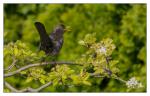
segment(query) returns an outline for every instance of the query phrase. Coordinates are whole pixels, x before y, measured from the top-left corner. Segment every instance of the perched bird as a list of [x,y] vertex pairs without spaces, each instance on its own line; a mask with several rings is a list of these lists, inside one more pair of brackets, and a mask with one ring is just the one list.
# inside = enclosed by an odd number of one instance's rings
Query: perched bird
[[63,41],[63,35],[65,31],[65,26],[62,24],[57,25],[56,28],[54,28],[53,32],[50,33],[50,35],[48,35],[45,28],[43,24],[39,22],[35,22],[35,26],[40,36],[40,50],[43,50],[47,55],[51,55],[52,56],[57,55],[60,51],[61,47],[62,49]]

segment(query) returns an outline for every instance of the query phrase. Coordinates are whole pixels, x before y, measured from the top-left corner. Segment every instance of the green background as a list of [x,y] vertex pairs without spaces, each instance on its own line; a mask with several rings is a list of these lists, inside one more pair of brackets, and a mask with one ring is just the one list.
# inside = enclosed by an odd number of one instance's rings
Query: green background
[[[37,30],[35,29],[34,22],[38,21],[42,22],[45,26],[48,33],[52,32],[54,28],[60,21],[71,28],[71,31],[64,34],[64,44],[60,53],[57,59],[65,61],[72,61],[80,58],[81,54],[85,52],[84,48],[78,44],[78,41],[83,39],[86,34],[91,33],[96,33],[97,39],[100,40],[108,37],[114,40],[117,48],[113,54],[113,58],[119,60],[119,65],[120,71],[119,76],[125,80],[127,80],[134,76],[141,81],[144,87],[139,89],[132,90],[132,92],[146,92],[146,4],[5,4],[4,7],[4,46],[10,42],[15,42],[18,40],[25,42],[29,46],[31,50],[36,52],[38,49],[40,39]],[[110,79],[104,79],[94,78],[90,80],[92,81],[92,86],[83,86],[67,89],[62,90],[62,88],[54,88],[48,87],[43,91],[62,92],[60,91],[67,92],[110,92],[127,92],[127,89],[125,85],[116,80]],[[24,83],[24,79],[20,77],[10,77],[9,80],[10,83],[17,88],[23,88],[20,86],[28,86],[23,84]],[[31,83],[27,85],[35,86],[39,86],[35,83]]]

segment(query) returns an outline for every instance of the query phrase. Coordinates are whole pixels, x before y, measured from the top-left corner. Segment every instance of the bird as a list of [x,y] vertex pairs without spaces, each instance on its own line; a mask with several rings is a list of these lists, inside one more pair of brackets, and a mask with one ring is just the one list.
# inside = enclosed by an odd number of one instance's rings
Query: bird
[[62,23],[58,24],[53,30],[50,34],[49,36],[45,28],[44,24],[43,24],[40,22],[36,22],[34,23],[37,30],[40,36],[40,50],[43,50],[46,54],[47,55],[53,56],[58,55],[63,45],[64,40],[63,36],[65,31],[65,25]]

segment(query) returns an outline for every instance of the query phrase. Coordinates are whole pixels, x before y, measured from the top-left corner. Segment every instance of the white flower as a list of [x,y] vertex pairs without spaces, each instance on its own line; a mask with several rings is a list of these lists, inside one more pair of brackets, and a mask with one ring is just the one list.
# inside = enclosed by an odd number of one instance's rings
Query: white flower
[[126,84],[128,88],[139,88],[144,86],[136,80],[135,77],[133,77],[127,81]]
[[101,46],[99,50],[100,53],[105,54],[107,53],[105,52],[107,52],[105,47],[103,46]]

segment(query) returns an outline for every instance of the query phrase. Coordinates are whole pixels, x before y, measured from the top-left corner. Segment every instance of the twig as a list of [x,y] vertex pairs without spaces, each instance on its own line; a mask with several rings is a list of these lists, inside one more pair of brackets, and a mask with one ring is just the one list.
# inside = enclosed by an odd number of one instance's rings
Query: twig
[[109,59],[110,57],[105,56],[106,61],[108,69],[106,68],[103,69],[109,74],[107,75],[111,76],[112,75],[112,71],[110,70]]
[[49,82],[43,85],[38,88],[34,89],[30,87],[24,88],[26,89],[19,90],[10,85],[9,83],[5,81],[6,82],[4,82],[6,87],[8,88],[13,92],[19,92],[17,93],[22,92],[38,92],[47,87],[53,84],[51,83],[53,82]]
[[[108,77],[106,78],[110,78],[118,80],[124,83],[126,83],[126,81],[116,76],[110,76],[112,77]],[[102,76],[99,74],[90,73],[90,76],[94,77],[98,77],[103,78],[107,76]]]
[[112,76],[112,78],[113,78],[120,81],[124,83],[128,82],[116,76]]
[[10,71],[15,65],[17,61],[14,57],[13,59],[13,60],[12,64],[7,68],[3,70],[7,71]]
[[43,89],[49,86],[50,85],[52,85],[52,82],[48,82],[48,83],[40,87],[35,90],[34,91],[34,92],[38,92]]
[[52,64],[50,65],[56,64],[61,65],[62,64],[75,65],[79,65],[81,64],[76,64],[73,62],[62,62],[64,61],[60,62],[55,62],[57,61],[53,62],[44,62],[40,63],[30,64],[20,68],[21,69],[19,69],[15,71],[4,74],[4,77],[9,77],[18,73],[29,68],[38,66],[42,66]]
[[97,77],[105,78],[104,77],[106,76],[101,76],[100,74],[90,73],[90,76]]

